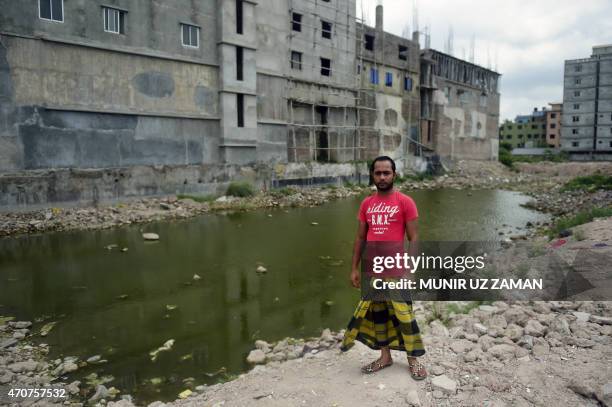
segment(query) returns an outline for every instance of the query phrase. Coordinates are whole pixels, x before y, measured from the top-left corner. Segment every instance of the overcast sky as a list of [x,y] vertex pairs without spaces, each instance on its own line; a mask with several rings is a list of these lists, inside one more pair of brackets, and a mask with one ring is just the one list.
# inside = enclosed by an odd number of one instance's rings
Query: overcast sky
[[[512,119],[518,114],[528,114],[536,107],[548,106],[548,102],[562,102],[564,60],[590,57],[593,45],[612,44],[612,1],[608,0],[504,0],[416,0],[421,31],[429,25],[431,36],[431,47],[445,52],[450,26],[453,31],[453,53],[455,57],[469,59],[471,39],[475,37],[475,62],[486,67],[488,64],[502,74],[501,87],[500,122],[507,118]],[[407,29],[413,30],[413,0],[383,0],[385,30],[401,36]],[[374,25],[375,7],[380,0],[357,0],[357,16],[361,15],[362,6],[369,25]],[[425,44],[421,38],[421,48]]]

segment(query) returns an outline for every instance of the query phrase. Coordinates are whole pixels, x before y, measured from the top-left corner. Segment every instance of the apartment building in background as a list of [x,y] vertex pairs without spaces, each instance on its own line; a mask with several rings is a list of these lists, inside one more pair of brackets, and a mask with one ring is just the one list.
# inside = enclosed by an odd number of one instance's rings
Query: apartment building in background
[[544,107],[540,110],[536,107],[530,115],[517,115],[514,121],[506,121],[499,127],[499,142],[509,143],[514,148],[542,148],[548,146],[547,142],[548,110]]
[[561,144],[562,150],[569,153],[571,160],[612,160],[612,45],[593,46],[591,57],[565,61],[564,76],[563,110]]
[[549,103],[550,109],[546,111],[546,146],[550,148],[559,148],[561,140],[562,114],[562,103]]

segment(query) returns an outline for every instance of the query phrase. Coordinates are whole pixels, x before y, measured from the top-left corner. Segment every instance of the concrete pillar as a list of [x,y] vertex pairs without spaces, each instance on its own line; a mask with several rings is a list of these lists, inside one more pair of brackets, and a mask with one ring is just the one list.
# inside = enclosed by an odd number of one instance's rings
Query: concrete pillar
[[376,20],[375,27],[377,31],[383,31],[383,6],[381,5],[377,5],[376,8]]

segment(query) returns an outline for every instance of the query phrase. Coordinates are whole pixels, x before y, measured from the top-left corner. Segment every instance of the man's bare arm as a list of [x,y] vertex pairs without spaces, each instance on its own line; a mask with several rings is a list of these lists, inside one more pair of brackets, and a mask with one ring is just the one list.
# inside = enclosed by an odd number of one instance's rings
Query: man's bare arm
[[411,257],[417,255],[418,251],[418,228],[417,219],[410,221],[406,221],[406,235],[410,243],[408,253]]
[[358,228],[354,243],[352,262],[351,274],[350,276],[352,285],[358,289],[360,285],[360,277],[359,268],[361,257],[361,253],[366,240],[368,225],[366,222],[359,221]]

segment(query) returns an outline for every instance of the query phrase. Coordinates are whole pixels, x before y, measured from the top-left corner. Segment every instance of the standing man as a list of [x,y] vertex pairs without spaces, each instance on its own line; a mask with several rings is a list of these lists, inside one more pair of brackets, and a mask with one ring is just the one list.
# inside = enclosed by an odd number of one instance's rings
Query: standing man
[[[377,301],[361,300],[358,305],[350,321],[344,337],[341,349],[345,352],[354,345],[354,341],[358,340],[373,349],[381,351],[380,358],[362,367],[363,373],[373,373],[393,364],[390,349],[403,351],[407,354],[410,373],[415,380],[423,380],[427,375],[424,365],[419,362],[417,357],[424,355],[425,351],[419,329],[414,314],[411,301]],[[355,241],[350,279],[353,286],[359,288],[361,279],[359,267],[363,248],[366,242],[403,242],[406,234],[412,247],[418,241],[417,224],[418,213],[414,200],[393,188],[396,167],[394,161],[389,156],[380,156],[373,161],[370,168],[370,174],[377,189],[376,193],[365,198],[360,207],[358,216],[359,224]]]

